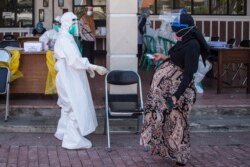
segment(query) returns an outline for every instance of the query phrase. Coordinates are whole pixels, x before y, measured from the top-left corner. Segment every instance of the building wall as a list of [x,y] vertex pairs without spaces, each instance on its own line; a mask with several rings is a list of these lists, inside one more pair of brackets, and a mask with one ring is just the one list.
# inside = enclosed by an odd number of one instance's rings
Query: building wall
[[52,22],[55,16],[62,15],[63,13],[63,9],[68,9],[68,11],[72,11],[72,0],[64,0],[64,6],[62,7],[58,7],[58,0],[49,0],[49,6],[47,7],[43,7],[43,0],[35,0],[34,2],[35,10],[34,8],[35,14],[35,26],[39,19],[39,9],[44,9],[45,14],[44,19],[45,19],[44,24],[44,26],[48,29],[52,28]]
[[[246,39],[250,39],[250,16],[215,16],[195,15],[193,17],[197,26],[206,36],[210,37],[215,36],[219,36],[220,40],[222,41],[226,41],[230,39],[231,38],[235,38],[236,40],[236,45],[238,45],[242,40]],[[155,16],[150,16],[150,19],[152,23],[152,28],[155,29],[159,28],[161,24],[161,20],[160,22],[158,15],[153,15]]]
[[247,14],[249,17],[250,13],[250,0],[247,0]]

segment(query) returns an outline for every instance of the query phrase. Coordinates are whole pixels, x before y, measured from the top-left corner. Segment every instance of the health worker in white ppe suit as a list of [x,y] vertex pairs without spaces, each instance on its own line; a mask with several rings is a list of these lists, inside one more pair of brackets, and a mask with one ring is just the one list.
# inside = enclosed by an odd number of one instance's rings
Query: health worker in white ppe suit
[[57,16],[56,18],[55,16],[55,19],[53,23],[53,29],[51,29],[47,31],[41,36],[40,35],[39,41],[42,42],[43,42],[44,48],[44,50],[49,50],[47,49],[54,50],[54,45],[57,38],[60,26],[60,20],[61,16]]
[[107,73],[107,69],[103,67],[91,64],[89,62],[87,58],[83,58],[75,41],[73,36],[78,32],[77,21],[77,17],[71,12],[67,12],[62,15],[61,20],[61,27],[59,31],[58,37],[56,41],[54,49],[56,61],[55,68],[57,71],[56,82],[56,86],[58,94],[58,99],[57,103],[61,108],[61,116],[59,120],[55,137],[62,141],[62,147],[69,149],[75,149],[90,148],[92,145],[91,141],[83,137],[91,133],[96,130],[97,124],[97,120],[87,76],[85,71],[89,72],[91,77],[94,77],[96,71],[98,74],[103,75]]

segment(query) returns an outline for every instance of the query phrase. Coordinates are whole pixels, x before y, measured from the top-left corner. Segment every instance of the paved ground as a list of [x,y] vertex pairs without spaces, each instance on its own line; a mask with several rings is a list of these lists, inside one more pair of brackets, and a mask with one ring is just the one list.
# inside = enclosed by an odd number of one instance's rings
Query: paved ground
[[[10,99],[11,113],[12,119],[7,123],[2,122],[2,118],[5,106],[5,96],[0,96],[0,125],[0,167],[99,167],[170,167],[174,165],[174,162],[162,158],[158,156],[151,156],[149,152],[145,152],[143,148],[139,145],[139,135],[111,135],[113,151],[108,153],[105,149],[106,143],[106,136],[99,134],[94,134],[87,137],[93,141],[94,147],[87,150],[66,150],[60,147],[61,142],[54,138],[53,134],[45,133],[3,133],[4,130],[10,131],[17,128],[17,127],[23,131],[31,131],[31,127],[25,125],[31,123],[41,123],[42,127],[40,129],[44,131],[44,126],[50,125],[43,115],[48,115],[48,112],[58,109],[56,104],[57,96],[42,96],[16,95],[11,94]],[[191,159],[187,165],[189,167],[250,167],[250,116],[249,112],[250,102],[250,95],[245,93],[246,89],[223,89],[222,94],[216,94],[216,80],[212,79],[204,79],[205,93],[197,95],[197,101],[194,107],[201,110],[191,117],[191,126],[193,131],[205,131],[208,133],[191,133],[192,148]],[[104,106],[104,76],[97,76],[93,79],[89,79],[95,108],[101,110]],[[149,84],[152,78],[152,72],[146,72],[139,69],[143,85],[143,93],[145,98],[149,88]],[[52,122],[53,127],[55,123],[54,119],[58,120],[58,113],[54,112],[49,116],[53,117]],[[102,65],[106,65],[106,60],[104,56],[97,64]],[[22,119],[15,119],[15,112]],[[243,130],[246,132],[231,132],[235,130]],[[26,107],[34,109],[24,112]],[[27,119],[27,115],[32,116],[32,120]],[[213,114],[208,114],[206,108]],[[230,108],[238,112],[231,112]],[[44,108],[49,110],[43,113]],[[36,127],[33,132],[38,132]],[[47,131],[55,131],[53,128]],[[228,109],[221,109],[221,107],[228,108]],[[99,121],[99,126],[103,123]],[[221,130],[226,132],[216,132]],[[38,119],[41,117],[45,119]]]
[[[2,133],[0,136],[0,141],[1,145],[0,150],[0,167],[86,167],[165,167],[170,167],[174,164],[172,161],[164,159],[158,156],[151,156],[149,152],[145,152],[143,148],[138,143],[139,139],[139,135],[132,134],[112,135],[112,141],[113,151],[109,152],[105,151],[106,140],[106,136],[102,135],[93,135],[87,136],[94,142],[94,147],[87,150],[68,150],[61,148],[60,142],[53,137],[53,134],[23,133]],[[191,133],[192,145],[192,154],[190,162],[186,165],[189,167],[250,167],[250,133],[242,132],[236,133]]]

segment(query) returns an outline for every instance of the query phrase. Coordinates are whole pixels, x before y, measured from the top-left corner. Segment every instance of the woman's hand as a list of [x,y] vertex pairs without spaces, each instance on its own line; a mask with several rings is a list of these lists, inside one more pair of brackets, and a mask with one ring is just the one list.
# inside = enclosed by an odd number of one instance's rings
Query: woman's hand
[[166,60],[167,58],[167,56],[161,53],[155,53],[154,56],[154,60],[157,61],[162,60]]
[[178,99],[174,96],[172,96],[172,100],[174,105],[176,104],[177,100]]

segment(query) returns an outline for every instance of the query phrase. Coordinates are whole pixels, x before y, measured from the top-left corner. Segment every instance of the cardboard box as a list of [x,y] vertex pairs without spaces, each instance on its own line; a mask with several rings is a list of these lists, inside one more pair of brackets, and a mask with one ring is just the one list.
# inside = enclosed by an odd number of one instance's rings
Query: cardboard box
[[28,42],[24,42],[24,51],[29,52],[39,52],[43,50],[43,43],[38,41],[26,41]]

